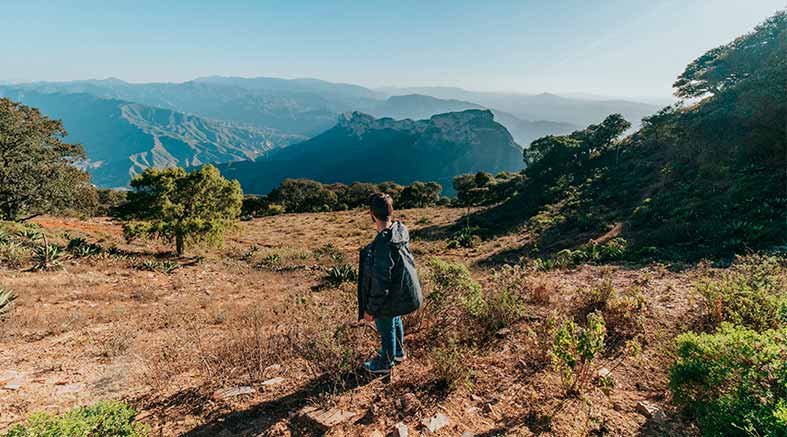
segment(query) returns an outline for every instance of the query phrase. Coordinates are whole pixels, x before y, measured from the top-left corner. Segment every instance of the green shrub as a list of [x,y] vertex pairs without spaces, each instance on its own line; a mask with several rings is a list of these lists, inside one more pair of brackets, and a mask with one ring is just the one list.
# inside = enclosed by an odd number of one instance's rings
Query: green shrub
[[569,394],[579,393],[593,378],[593,363],[598,354],[603,350],[606,332],[604,317],[597,313],[592,313],[587,316],[587,327],[579,327],[571,320],[565,320],[554,333],[551,354],[553,366],[559,373],[564,386]]
[[759,331],[781,326],[787,322],[787,289],[780,276],[780,268],[778,258],[758,255],[752,255],[737,258],[733,265],[718,278],[708,278],[697,285],[698,292],[703,296],[706,315],[714,326],[726,321],[738,325],[742,325]]
[[284,206],[280,204],[273,203],[267,205],[264,211],[264,215],[269,216],[285,214],[286,210]]
[[0,244],[0,263],[2,263],[9,267],[14,268],[20,267],[29,256],[30,255],[29,250],[19,243],[14,241],[9,241],[6,243]]
[[472,316],[479,317],[486,311],[486,304],[480,284],[473,279],[465,264],[445,262],[437,258],[432,258],[427,263],[429,273],[427,277],[432,284],[431,293],[427,296],[428,304],[432,307],[431,311],[439,315],[445,311],[462,308]]
[[471,248],[477,245],[479,238],[475,234],[478,228],[474,227],[466,226],[459,231],[454,234],[448,241],[448,245],[447,246],[449,249],[454,248]]
[[525,285],[526,273],[524,269],[518,266],[512,266],[506,265],[494,272],[489,289],[485,297],[485,310],[479,317],[482,324],[488,331],[494,332],[511,325],[522,318],[525,312]]
[[473,374],[472,370],[468,365],[468,349],[452,339],[444,344],[435,349],[432,355],[433,367],[433,371],[438,381],[446,385],[449,390],[455,390],[461,388],[472,389],[473,384],[472,380]]
[[432,291],[427,297],[427,301],[431,308],[430,312],[449,320],[456,321],[469,319],[470,323],[463,323],[463,328],[479,328],[486,334],[495,332],[514,323],[521,318],[525,310],[525,297],[523,293],[524,270],[518,267],[506,266],[496,271],[488,289],[485,293],[480,284],[472,278],[466,266],[460,263],[452,263],[433,258],[427,262],[429,273],[427,277],[432,284]]
[[282,260],[281,256],[277,253],[271,253],[262,258],[262,259],[258,264],[259,267],[264,268],[275,270],[281,268],[282,264]]
[[715,334],[684,333],[677,338],[677,359],[670,371],[670,387],[675,403],[686,408],[689,413],[696,417],[705,435],[710,436],[767,436],[787,435],[787,328],[783,327],[779,330],[768,330],[761,333],[742,327],[736,327],[728,323],[723,323]]
[[645,314],[647,310],[646,300],[639,290],[633,290],[624,294],[618,291],[612,283],[611,276],[607,276],[599,285],[580,294],[581,303],[580,314],[589,314],[597,311],[603,316],[606,327],[608,345],[617,346],[641,336],[645,333]]
[[28,437],[51,436],[86,437],[141,437],[147,435],[147,427],[134,421],[136,413],[134,409],[123,403],[112,401],[102,401],[92,405],[76,408],[60,416],[52,415],[45,413],[36,413],[29,417],[25,423],[16,425],[10,428],[5,437]]

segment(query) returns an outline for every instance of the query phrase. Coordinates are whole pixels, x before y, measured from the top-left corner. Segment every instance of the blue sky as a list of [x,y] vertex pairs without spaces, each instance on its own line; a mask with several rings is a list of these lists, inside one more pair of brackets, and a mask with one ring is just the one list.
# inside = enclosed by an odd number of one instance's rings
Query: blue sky
[[408,1],[160,1],[10,1],[3,1],[3,19],[0,28],[0,80],[63,80],[115,77],[134,82],[183,81],[206,75],[313,77],[327,80],[356,83],[370,87],[435,85],[458,86],[471,89],[528,92],[581,92],[617,96],[669,96],[671,83],[685,65],[705,51],[752,29],[755,25],[785,5],[784,0],[546,1]]

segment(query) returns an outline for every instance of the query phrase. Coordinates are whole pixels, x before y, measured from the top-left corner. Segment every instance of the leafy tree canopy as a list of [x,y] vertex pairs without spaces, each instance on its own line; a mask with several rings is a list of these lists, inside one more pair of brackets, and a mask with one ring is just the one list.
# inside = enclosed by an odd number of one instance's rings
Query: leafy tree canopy
[[239,182],[224,179],[215,167],[207,165],[190,173],[181,168],[148,169],[133,178],[131,184],[134,190],[127,195],[128,200],[119,216],[130,221],[124,225],[124,233],[129,240],[139,236],[163,239],[170,242],[175,241],[177,254],[182,256],[186,243],[206,242],[216,244],[222,243],[225,230],[239,217],[243,198]]
[[673,85],[676,97],[693,98],[719,94],[723,90],[738,86],[748,81],[759,81],[763,78],[771,76],[780,69],[782,74],[787,66],[785,52],[787,52],[787,11],[780,11],[759,25],[751,32],[736,39],[729,43],[710,50],[689,64]]
[[81,145],[64,143],[63,139],[67,134],[61,122],[44,117],[37,109],[26,106],[6,98],[0,98],[0,219],[17,220],[24,214],[59,213],[71,209],[79,209],[83,206],[94,203],[96,195],[88,174],[74,166],[86,156]]

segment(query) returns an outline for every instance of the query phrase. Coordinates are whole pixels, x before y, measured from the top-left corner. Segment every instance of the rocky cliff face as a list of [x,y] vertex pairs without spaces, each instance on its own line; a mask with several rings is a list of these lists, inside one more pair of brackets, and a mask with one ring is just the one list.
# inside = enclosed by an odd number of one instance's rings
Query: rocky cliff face
[[522,152],[508,131],[494,120],[493,114],[487,110],[469,110],[436,115],[426,120],[395,120],[391,118],[377,118],[358,112],[345,113],[339,116],[337,124],[331,129],[307,141],[274,151],[256,161],[227,164],[219,167],[226,176],[239,179],[246,192],[267,193],[284,178],[308,178],[327,183],[338,182],[350,183],[356,181],[381,182],[391,180],[404,184],[419,180],[440,182],[450,194],[452,177],[462,173],[484,171],[495,172],[520,170],[522,166]]

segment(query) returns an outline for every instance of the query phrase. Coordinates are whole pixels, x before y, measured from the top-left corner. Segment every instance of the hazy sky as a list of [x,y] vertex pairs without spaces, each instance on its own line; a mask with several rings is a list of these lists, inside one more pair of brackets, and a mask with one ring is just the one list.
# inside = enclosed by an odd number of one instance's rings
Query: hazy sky
[[669,96],[671,83],[687,63],[708,50],[752,29],[755,25],[785,5],[785,0],[563,1],[488,0],[356,1],[163,1],[66,1],[4,0],[0,38],[0,80],[63,80],[115,77],[134,82],[183,81],[206,75],[313,77],[374,87],[436,85],[459,86],[471,89],[534,92],[581,92],[620,96]]

